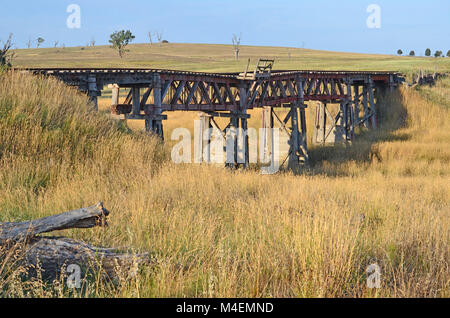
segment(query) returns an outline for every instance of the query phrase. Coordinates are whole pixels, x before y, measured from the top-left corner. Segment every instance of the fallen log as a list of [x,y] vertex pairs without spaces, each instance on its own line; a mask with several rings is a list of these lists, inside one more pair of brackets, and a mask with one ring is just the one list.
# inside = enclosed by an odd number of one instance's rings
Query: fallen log
[[70,265],[78,265],[84,276],[89,273],[98,272],[100,268],[103,275],[112,280],[132,274],[132,272],[138,265],[151,262],[147,254],[135,254],[121,253],[112,248],[101,248],[92,246],[82,241],[60,237],[43,237],[38,234],[74,228],[90,228],[98,226],[102,227],[107,225],[106,219],[110,212],[103,207],[102,203],[93,206],[31,221],[14,223],[0,223],[0,246],[10,248],[19,244],[24,246],[24,264],[31,274],[39,270],[44,280],[52,280],[60,278],[63,269]]
[[72,211],[31,221],[16,223],[0,223],[0,241],[6,241],[10,240],[19,241],[33,237],[39,234],[60,230],[75,228],[91,228],[97,226],[106,226],[106,218],[110,212],[103,207],[102,203],[97,203],[99,204],[90,207]]

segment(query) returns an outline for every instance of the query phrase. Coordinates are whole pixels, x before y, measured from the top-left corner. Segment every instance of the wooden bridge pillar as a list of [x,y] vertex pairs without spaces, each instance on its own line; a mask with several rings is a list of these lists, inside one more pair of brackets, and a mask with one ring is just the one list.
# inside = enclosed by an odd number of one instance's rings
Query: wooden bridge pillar
[[369,128],[370,124],[369,125],[370,113],[369,104],[368,99],[369,101],[368,92],[369,88],[368,83],[365,83],[363,87],[363,101],[364,115],[362,120],[365,128]]
[[242,85],[240,88],[240,121],[241,129],[239,129],[237,144],[237,163],[242,164],[245,169],[249,167],[249,144],[248,127],[247,120],[249,116],[247,114],[248,90],[246,86]]
[[249,116],[247,113],[248,89],[244,83],[239,88],[239,96],[240,100],[239,105],[239,111],[230,111],[230,120],[226,134],[226,166],[232,168],[236,168],[242,165],[243,168],[248,168],[249,164],[249,144],[247,120]]
[[368,86],[369,96],[369,100],[371,117],[371,128],[376,130],[377,126],[376,109],[375,105],[374,94],[374,84],[372,79],[370,77],[369,80]]
[[359,106],[360,99],[359,90],[359,85],[357,84],[353,86],[354,88],[354,96],[353,101],[354,105],[353,118],[353,124],[354,128],[359,126],[360,117],[359,116],[360,109]]
[[348,82],[347,85],[347,98],[345,102],[345,106],[344,118],[345,124],[344,128],[345,128],[346,141],[349,141],[353,140],[354,136],[354,112],[352,96],[352,86],[350,82]]
[[394,79],[394,76],[393,75],[389,75],[389,83],[388,85],[390,94],[391,93],[393,93],[397,87],[397,85]]
[[292,170],[297,169],[299,164],[300,148],[300,136],[298,118],[298,108],[296,104],[292,103],[290,113],[291,125],[291,129],[292,129],[290,138],[289,143],[290,147],[289,154],[288,168]]
[[300,127],[301,131],[299,143],[299,155],[300,161],[304,163],[308,163],[309,159],[308,149],[307,142],[307,133],[306,112],[307,104],[304,103],[304,82],[298,76],[296,80],[297,84],[298,96],[298,100]]
[[[162,115],[162,86],[161,79],[159,74],[155,74],[153,78],[153,84],[152,82],[153,87],[154,101],[154,108],[150,110],[145,115],[145,126],[147,132],[152,132],[159,136],[163,141],[164,139],[163,125],[162,121],[167,117],[164,115]],[[140,111],[141,106],[140,103],[136,107]],[[134,103],[133,103],[133,112],[135,108]]]
[[308,156],[307,143],[306,118],[305,113],[306,104],[304,104],[304,99],[303,82],[299,77],[296,80],[298,94],[297,98],[297,102],[291,104],[290,114],[291,124],[291,131],[289,143],[290,145],[288,168],[293,170],[297,169],[300,163],[307,163],[309,158]]
[[376,129],[377,123],[376,114],[376,110],[374,94],[374,89],[375,89],[373,81],[370,77],[365,81],[363,88],[363,97],[364,117],[360,122],[365,126],[363,127],[369,128]]
[[299,109],[300,113],[300,124],[301,132],[300,145],[300,149],[302,152],[304,161],[306,164],[309,160],[309,156],[307,142],[307,134],[306,113],[306,109],[307,105],[303,104],[302,104]]
[[132,92],[132,116],[139,117],[141,111],[140,106],[140,87],[136,86],[135,86],[131,88]]

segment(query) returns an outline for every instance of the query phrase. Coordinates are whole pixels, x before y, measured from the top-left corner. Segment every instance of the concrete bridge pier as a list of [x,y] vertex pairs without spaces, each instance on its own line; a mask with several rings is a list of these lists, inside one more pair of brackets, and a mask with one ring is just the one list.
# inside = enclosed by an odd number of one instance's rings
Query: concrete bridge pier
[[344,100],[339,105],[338,113],[334,116],[330,111],[327,103],[318,103],[316,107],[315,124],[315,129],[313,139],[314,144],[335,144],[352,141],[354,137],[354,112],[352,100]]
[[[248,134],[247,121],[250,116],[244,112],[234,111],[229,113],[221,112],[203,112],[199,113],[200,120],[198,125],[194,130],[194,163],[210,163],[214,162],[218,163],[219,158],[222,158],[226,166],[233,169],[241,167],[246,168],[249,166],[249,138]],[[229,122],[225,128],[221,128],[215,119],[216,117],[229,118]],[[213,138],[216,142],[219,138],[223,149],[217,149],[216,144],[212,147]],[[223,151],[223,155],[217,153],[217,151]],[[214,151],[214,159],[212,156],[212,151]]]
[[[300,165],[308,163],[309,158],[307,144],[306,120],[305,111],[306,105],[292,102],[289,106],[290,110],[283,120],[277,115],[272,106],[267,106],[263,107],[262,116],[262,126],[263,130],[261,146],[261,163],[266,165],[278,162],[282,165],[287,161],[288,163],[288,168],[294,171],[298,169]],[[279,142],[279,137],[275,136],[274,129],[279,129],[279,132],[288,136],[289,153],[285,160],[280,160],[283,158],[276,158],[280,155],[279,146],[275,144]],[[274,126],[276,122],[278,127]]]
[[263,139],[261,145],[260,154],[261,152],[260,158],[263,164],[273,163],[275,158],[274,157],[274,136],[273,132],[274,124],[273,107],[267,106],[262,107],[262,124],[263,134],[259,137]]

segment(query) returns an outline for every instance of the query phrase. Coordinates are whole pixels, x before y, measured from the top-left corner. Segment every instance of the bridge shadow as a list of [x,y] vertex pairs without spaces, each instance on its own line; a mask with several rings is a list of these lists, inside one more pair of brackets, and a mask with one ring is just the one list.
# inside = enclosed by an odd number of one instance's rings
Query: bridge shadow
[[383,161],[378,149],[377,144],[385,142],[408,141],[411,137],[409,134],[396,132],[401,128],[406,126],[407,112],[406,106],[402,104],[401,93],[398,91],[378,97],[376,104],[378,122],[378,128],[374,130],[369,130],[362,128],[357,128],[355,138],[352,143],[345,143],[334,145],[313,145],[309,151],[310,159],[308,167],[301,170],[297,173],[304,175],[324,175],[332,177],[347,176],[352,173],[346,167],[346,163],[353,162],[357,164],[364,164]]

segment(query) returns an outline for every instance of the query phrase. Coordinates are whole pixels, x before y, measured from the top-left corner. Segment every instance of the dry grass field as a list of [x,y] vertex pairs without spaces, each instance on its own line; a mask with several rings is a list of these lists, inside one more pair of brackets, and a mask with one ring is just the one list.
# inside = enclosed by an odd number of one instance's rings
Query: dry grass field
[[[402,88],[382,104],[382,128],[376,131],[359,131],[357,139],[351,146],[311,148],[312,164],[296,176],[288,171],[265,177],[255,170],[243,171],[205,165],[176,165],[170,161],[170,146],[140,132],[139,123],[131,130],[102,110],[99,114],[89,113],[87,97],[53,79],[41,79],[16,72],[0,74],[0,222],[27,220],[90,205],[101,200],[112,213],[107,229],[71,230],[59,234],[81,239],[98,246],[113,246],[132,251],[149,252],[157,262],[142,269],[134,278],[114,283],[100,283],[94,278],[87,280],[81,290],[69,290],[60,282],[44,283],[38,278],[26,281],[20,278],[21,268],[4,254],[0,259],[0,296],[7,297],[374,297],[450,297],[449,243],[450,185],[450,79],[441,80],[434,88]],[[231,64],[232,52],[219,47],[211,62],[202,64],[207,57],[201,45],[175,56],[179,48],[189,46],[172,44],[165,47],[154,46],[151,50],[172,50],[169,58],[162,54],[141,52],[143,45],[133,46],[127,58],[104,63],[115,52],[100,48],[106,53],[75,61],[79,48],[66,48],[70,55],[49,49],[22,51],[18,53],[17,64],[31,66],[83,65],[122,66],[148,66],[198,70],[242,70],[244,65],[225,67],[227,61]],[[442,71],[449,70],[449,59],[404,58],[295,50],[290,61],[287,57],[279,61],[278,68],[365,69],[387,69],[404,68],[411,71],[425,66]],[[166,125],[166,136],[176,126],[191,127],[196,114],[173,113]],[[375,262],[382,268],[381,289],[368,289],[366,268]],[[243,61],[248,55],[258,56],[258,48],[243,49]],[[282,48],[266,48],[273,56],[289,52]],[[103,99],[101,106],[106,109],[109,100]],[[312,119],[311,106],[308,111],[309,126]],[[259,120],[255,110],[253,126]],[[48,61],[38,56],[48,53]]]
[[227,72],[242,72],[245,68],[250,57],[253,68],[258,58],[272,58],[276,60],[274,69],[313,70],[359,70],[398,71],[409,74],[420,70],[450,72],[450,59],[444,58],[436,58],[365,54],[334,52],[284,47],[273,47],[241,46],[239,62],[234,60],[234,48],[230,45],[188,44],[170,43],[161,45],[157,44],[138,44],[128,46],[129,52],[121,59],[116,51],[107,46],[30,49],[24,49],[16,50],[15,66],[21,67],[143,67],[182,70],[190,71]]

